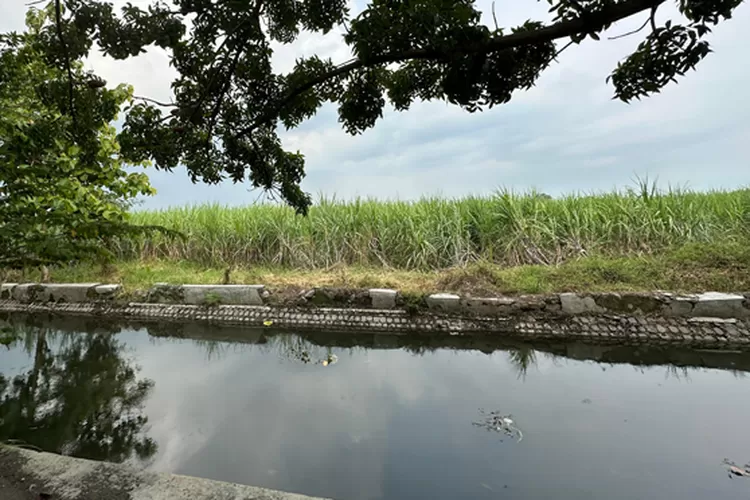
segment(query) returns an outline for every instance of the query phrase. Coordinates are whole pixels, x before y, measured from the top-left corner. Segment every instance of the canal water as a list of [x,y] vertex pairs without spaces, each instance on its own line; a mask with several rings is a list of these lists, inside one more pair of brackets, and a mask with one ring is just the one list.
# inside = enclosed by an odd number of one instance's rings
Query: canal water
[[750,479],[728,477],[726,458],[741,465],[750,460],[750,382],[744,374],[750,367],[750,354],[567,345],[527,346],[450,338],[418,338],[318,333],[311,337],[255,331],[226,331],[194,324],[188,331],[173,326],[82,328],[3,323],[0,350],[0,439],[82,457],[120,462],[130,461],[153,470],[191,475],[344,500],[367,499],[736,499],[750,496]]

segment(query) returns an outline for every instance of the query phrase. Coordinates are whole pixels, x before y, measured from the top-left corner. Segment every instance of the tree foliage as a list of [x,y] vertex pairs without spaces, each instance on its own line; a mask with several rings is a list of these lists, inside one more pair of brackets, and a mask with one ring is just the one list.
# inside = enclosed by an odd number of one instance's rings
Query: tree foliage
[[[311,200],[298,186],[304,174],[304,158],[297,152],[284,151],[277,132],[280,126],[292,128],[314,115],[324,102],[336,103],[340,121],[347,132],[355,135],[375,125],[389,100],[397,110],[407,110],[415,100],[446,100],[471,112],[509,102],[514,92],[532,87],[541,73],[553,62],[559,51],[556,41],[582,42],[587,37],[598,41],[601,33],[615,22],[643,12],[651,23],[640,46],[614,69],[610,76],[616,97],[626,102],[653,94],[694,67],[711,51],[705,37],[716,23],[729,18],[742,0],[676,0],[682,21],[658,26],[654,15],[665,0],[548,0],[554,17],[549,25],[534,20],[511,28],[484,25],[474,0],[373,0],[356,17],[349,14],[346,0],[172,0],[172,5],[156,0],[145,10],[129,4],[118,14],[110,3],[100,0],[53,0],[67,9],[59,23],[47,23],[42,30],[49,57],[64,69],[66,59],[79,59],[96,46],[118,60],[138,54],[153,45],[166,49],[179,76],[172,82],[174,103],[139,102],[130,111],[119,139],[124,150],[138,160],[152,159],[158,168],[171,169],[183,163],[194,180],[214,183],[226,178],[239,182],[248,179],[255,186],[274,191],[304,214]],[[325,33],[342,24],[346,29],[345,41],[354,58],[341,63],[315,56],[300,58],[289,73],[277,73],[272,66],[273,43],[292,44],[303,31]]]
[[52,6],[46,10],[32,9],[27,15],[28,32],[0,35],[0,268],[50,263],[103,254],[106,240],[138,230],[128,224],[128,203],[138,196],[153,193],[145,174],[126,172],[112,122],[123,104],[130,100],[132,90],[125,85],[109,90],[95,76],[84,72],[81,61],[66,58],[59,67],[45,50],[46,25],[54,25],[55,10]]

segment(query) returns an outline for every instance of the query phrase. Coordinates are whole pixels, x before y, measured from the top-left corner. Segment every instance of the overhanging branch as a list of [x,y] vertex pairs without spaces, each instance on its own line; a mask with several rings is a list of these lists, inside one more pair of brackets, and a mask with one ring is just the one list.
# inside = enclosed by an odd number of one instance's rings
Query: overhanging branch
[[[458,49],[464,53],[496,52],[526,45],[534,45],[572,36],[576,34],[601,30],[616,22],[646,10],[655,9],[666,0],[626,0],[617,4],[605,7],[600,11],[583,17],[559,22],[536,30],[519,32],[493,38],[486,42],[466,45]],[[300,95],[320,84],[362,68],[419,59],[441,60],[448,56],[444,48],[424,48],[406,51],[382,54],[365,60],[355,59],[292,89],[274,106],[270,107],[250,125],[239,131],[239,135],[249,134],[256,128],[274,119],[282,109]]]

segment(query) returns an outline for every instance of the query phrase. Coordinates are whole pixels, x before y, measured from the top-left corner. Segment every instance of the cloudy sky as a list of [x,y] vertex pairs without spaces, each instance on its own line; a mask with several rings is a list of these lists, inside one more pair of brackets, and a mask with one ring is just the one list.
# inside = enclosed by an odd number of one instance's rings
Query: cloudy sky
[[[750,5],[740,5],[733,19],[718,26],[710,38],[714,51],[693,73],[655,97],[628,105],[611,99],[613,89],[604,80],[620,59],[633,50],[641,38],[637,35],[616,40],[589,41],[566,50],[531,91],[517,93],[509,104],[473,115],[441,102],[417,103],[406,114],[388,110],[376,127],[355,138],[346,134],[339,125],[335,107],[326,107],[298,129],[281,134],[286,147],[306,154],[308,175],[302,186],[312,194],[348,198],[357,196],[411,199],[426,195],[460,196],[470,194],[486,194],[503,187],[521,190],[535,188],[554,195],[569,192],[603,190],[633,185],[635,177],[658,178],[660,185],[687,185],[695,189],[732,188],[750,185],[750,154],[745,146],[750,140],[750,96],[741,90],[750,76],[745,50],[750,46]],[[136,94],[168,100],[173,75],[165,52],[153,50],[135,60],[114,61],[95,54],[87,64],[111,83],[128,82],[135,86]],[[240,204],[255,202],[260,194],[229,182],[216,186],[193,185],[182,170],[171,173],[149,171],[158,196],[144,202],[146,207],[163,207],[187,203],[212,202]],[[281,72],[291,67],[296,56],[318,54],[342,62],[350,57],[338,31],[325,37],[304,34],[294,45],[276,47],[274,63]],[[500,25],[514,26],[530,18],[548,20],[547,3],[533,0],[497,0],[495,8]],[[0,31],[22,30],[26,0],[3,0],[0,4]],[[613,25],[608,37],[632,30],[643,22],[644,15]],[[491,23],[491,1],[479,0],[486,22]],[[676,14],[671,4],[658,11],[660,22]],[[351,5],[356,13],[366,2],[359,0]],[[147,5],[147,0],[133,0],[136,5]]]

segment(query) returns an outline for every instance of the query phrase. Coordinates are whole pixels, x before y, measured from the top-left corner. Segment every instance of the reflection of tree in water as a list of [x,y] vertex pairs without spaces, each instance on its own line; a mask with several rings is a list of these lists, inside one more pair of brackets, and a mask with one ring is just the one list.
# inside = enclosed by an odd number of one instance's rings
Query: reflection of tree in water
[[140,410],[153,385],[153,381],[137,378],[137,368],[124,358],[124,345],[112,334],[62,334],[42,329],[27,330],[20,333],[17,346],[24,346],[33,360],[32,369],[11,379],[0,373],[0,441],[16,440],[45,450],[89,459],[122,462],[134,455],[143,461],[156,453],[156,442],[142,435],[148,419]]
[[313,343],[301,336],[290,334],[279,334],[267,337],[266,347],[271,350],[277,352],[282,359],[297,361],[305,364],[322,362],[332,356],[333,351],[331,346],[322,346]]
[[524,345],[519,347],[510,349],[507,350],[509,363],[516,369],[519,378],[525,378],[528,369],[536,364],[536,351],[528,345]]

